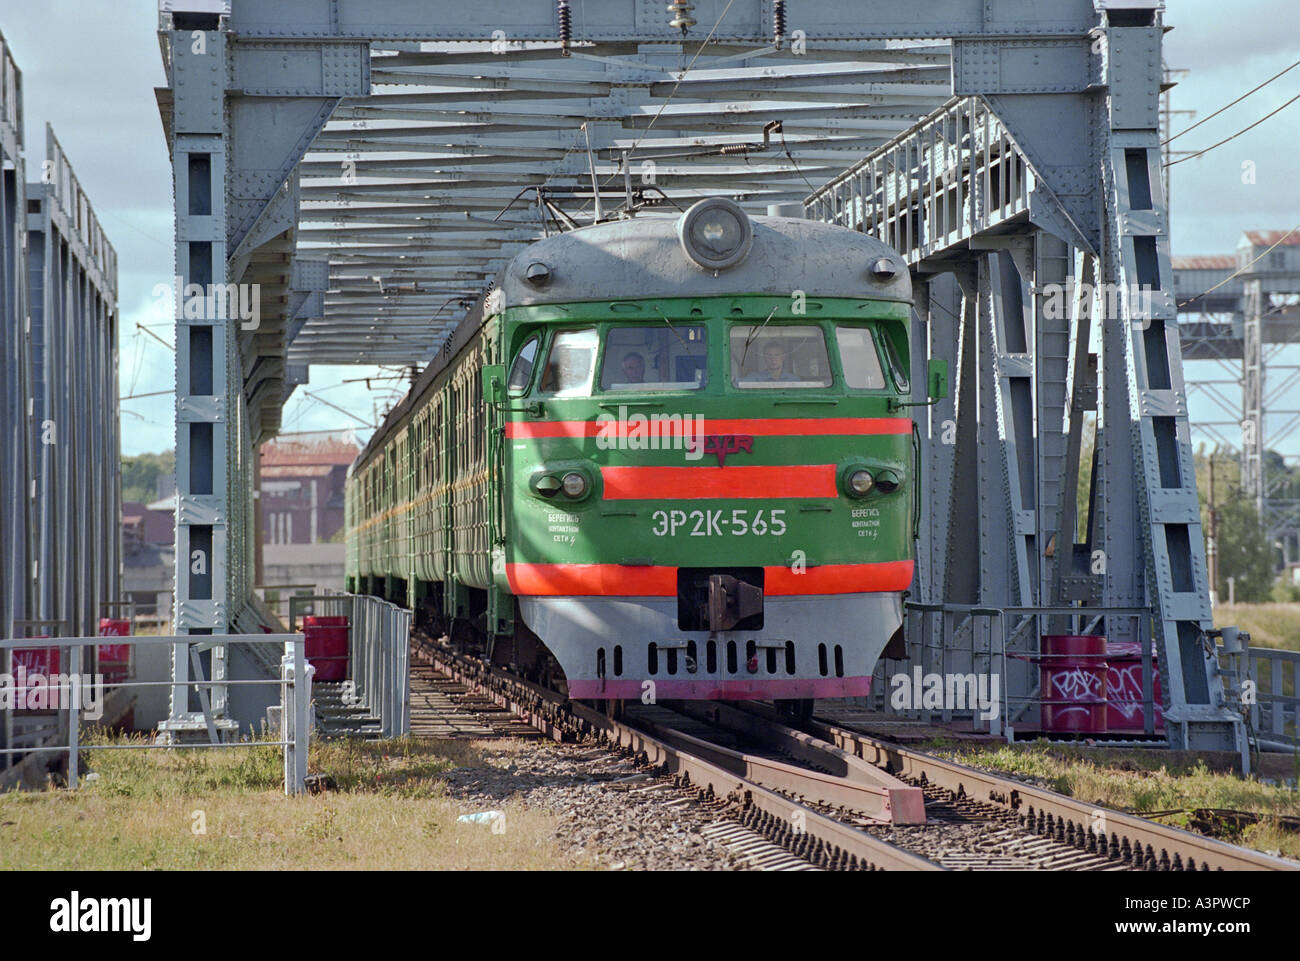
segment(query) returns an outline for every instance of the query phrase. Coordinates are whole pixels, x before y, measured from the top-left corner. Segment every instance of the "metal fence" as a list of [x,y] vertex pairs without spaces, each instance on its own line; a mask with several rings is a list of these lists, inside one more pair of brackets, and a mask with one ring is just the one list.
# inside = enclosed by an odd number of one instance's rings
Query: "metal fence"
[[384,738],[404,736],[410,730],[409,642],[412,612],[372,596],[338,593],[293,597],[289,599],[289,627],[296,631],[299,616],[345,616],[349,618],[349,654],[348,679],[344,682],[349,706],[366,710],[378,723],[378,733]]
[[[1041,652],[1041,638],[1048,634],[1093,634],[1105,620],[1107,635],[1137,642],[1141,653],[1140,694],[1123,703],[1134,713],[1140,705],[1142,727],[1130,729],[1136,738],[1156,735],[1157,665],[1152,649],[1149,612],[1139,608],[1009,608],[909,603],[905,613],[906,658],[881,657],[876,667],[869,704],[874,709],[911,719],[951,723],[954,719],[969,720],[973,730],[1011,737],[1017,724],[1033,729],[1042,706],[1041,668],[1052,660]],[[1250,636],[1223,629],[1218,655],[1230,699],[1248,708],[1253,742],[1267,750],[1300,750],[1300,652],[1243,646]],[[999,676],[999,709],[993,718],[981,718],[979,711],[942,706],[897,708],[891,701],[894,679],[919,668],[922,674]],[[1242,682],[1253,681],[1253,691],[1247,691]]]
[[282,585],[253,585],[253,591],[267,609],[287,625],[290,619],[290,603],[295,596],[316,596],[323,593],[316,584],[284,584]]
[[[1138,642],[1141,654],[1142,694],[1132,705],[1142,707],[1143,729],[1134,735],[1155,734],[1154,691],[1155,668],[1149,626],[1150,611],[1138,608],[1016,607],[997,608],[972,605],[909,603],[905,605],[905,659],[883,657],[877,662],[869,701],[872,708],[912,719],[950,723],[956,718],[969,719],[973,730],[1013,738],[1016,724],[1036,728],[1042,703],[1041,668],[1047,661],[1040,648],[1040,639],[1047,634],[1093,634],[1104,617],[1111,626],[1110,633]],[[945,703],[941,706],[898,709],[891,702],[898,674],[910,674],[919,668],[923,676],[974,675],[978,678],[998,678],[996,711],[983,712]],[[992,693],[991,679],[986,690]]]
[[[20,702],[32,703],[31,692],[41,692],[38,711],[63,715],[57,731],[66,733],[67,743],[17,746],[6,744],[0,751],[6,758],[65,752],[68,756],[67,783],[70,788],[78,787],[81,752],[108,750],[173,749],[232,749],[276,746],[283,748],[285,794],[303,793],[307,771],[313,669],[306,661],[304,636],[297,634],[216,634],[212,635],[134,636],[116,639],[134,645],[174,645],[175,656],[185,657],[188,647],[195,674],[181,686],[196,689],[207,727],[207,742],[187,743],[175,740],[138,744],[81,744],[81,721],[86,718],[89,703],[98,699],[102,705],[107,689],[177,686],[173,680],[105,682],[82,674],[83,649],[106,642],[104,637],[79,637],[0,639],[0,652],[16,649],[58,649],[65,652],[67,668],[47,677],[24,673],[24,677],[7,676],[0,683],[0,688],[7,688],[6,714],[16,711]],[[279,685],[281,695],[279,740],[223,741],[209,702],[209,688],[220,685]],[[204,678],[197,655],[202,647],[231,644],[263,644],[282,641],[284,648],[279,678],[211,681]]]
[[1255,683],[1254,702],[1250,710],[1250,722],[1253,736],[1260,747],[1290,750],[1300,750],[1300,652],[1247,646],[1244,653],[1246,664],[1246,676]]

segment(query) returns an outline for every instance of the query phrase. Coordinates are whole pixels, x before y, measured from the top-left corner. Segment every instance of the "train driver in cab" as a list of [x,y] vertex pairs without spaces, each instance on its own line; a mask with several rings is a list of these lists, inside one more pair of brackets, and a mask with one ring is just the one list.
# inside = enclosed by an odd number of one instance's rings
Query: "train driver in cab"
[[770,381],[789,382],[798,380],[789,363],[785,346],[779,342],[773,342],[766,345],[763,352],[764,361],[763,368],[759,376],[760,380]]
[[645,360],[639,352],[631,351],[623,357],[622,367],[625,383],[638,384],[645,382]]

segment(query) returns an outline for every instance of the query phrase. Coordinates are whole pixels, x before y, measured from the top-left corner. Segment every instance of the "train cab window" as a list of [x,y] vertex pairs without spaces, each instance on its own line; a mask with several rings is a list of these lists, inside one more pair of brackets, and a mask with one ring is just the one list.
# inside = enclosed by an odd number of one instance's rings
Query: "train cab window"
[[820,327],[776,325],[733,325],[730,334],[731,373],[733,386],[748,389],[773,389],[823,388],[831,386],[832,378],[824,334]]
[[540,387],[541,393],[559,396],[590,396],[598,348],[598,337],[596,329],[589,329],[557,332],[553,338],[546,366],[543,371]]
[[693,390],[702,388],[706,382],[707,350],[704,327],[665,324],[659,326],[611,327],[607,334],[600,383],[602,390],[613,391],[654,390]]
[[881,336],[889,366],[898,391],[905,394],[910,391],[910,383],[906,369],[897,351],[893,340],[886,332],[882,331]]
[[508,392],[515,394],[521,393],[526,389],[531,378],[540,339],[539,335],[533,335],[524,345],[517,355],[511,367],[508,379]]
[[880,390],[886,388],[886,381],[871,328],[864,327],[841,327],[836,328],[837,344],[844,373],[846,386],[850,389]]

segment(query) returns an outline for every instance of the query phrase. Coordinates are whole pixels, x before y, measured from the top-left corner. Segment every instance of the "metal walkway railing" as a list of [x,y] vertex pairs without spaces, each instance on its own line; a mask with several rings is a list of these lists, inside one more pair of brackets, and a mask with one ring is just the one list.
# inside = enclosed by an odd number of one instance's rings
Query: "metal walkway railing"
[[[67,670],[47,676],[21,671],[22,676],[0,677],[0,690],[4,695],[0,710],[12,711],[29,709],[66,715],[58,730],[67,732],[67,743],[0,747],[0,756],[24,757],[61,752],[68,755],[67,781],[69,788],[77,788],[80,772],[80,754],[87,751],[161,749],[232,749],[279,746],[283,748],[285,794],[303,793],[307,771],[313,668],[306,662],[304,638],[301,634],[203,634],[202,641],[213,644],[250,644],[283,643],[279,678],[216,681],[205,679],[195,655],[195,676],[178,686],[196,689],[207,728],[207,741],[188,743],[173,738],[144,744],[81,744],[81,720],[94,720],[95,704],[102,705],[106,690],[124,688],[177,687],[175,680],[104,682],[102,675],[82,674],[82,649],[105,642],[103,637],[77,637],[0,639],[0,652],[9,649],[57,648],[65,651]],[[208,691],[215,687],[236,685],[279,685],[281,726],[278,740],[227,740],[229,732],[212,710]],[[193,650],[198,635],[165,636],[131,636],[125,641],[133,645],[175,645],[179,651]]]
[[1256,743],[1266,749],[1271,748],[1300,750],[1300,651],[1294,651],[1255,647],[1246,647],[1244,654],[1246,661],[1246,677],[1255,684],[1251,699],[1243,699],[1243,704],[1250,707],[1250,728]]
[[291,597],[289,611],[289,627],[295,631],[301,615],[346,616],[349,620],[349,647],[348,678],[336,689],[331,685],[325,685],[320,702],[322,724],[327,733],[347,733],[388,738],[407,735],[410,728],[409,642],[412,618],[412,612],[372,596],[339,593]]

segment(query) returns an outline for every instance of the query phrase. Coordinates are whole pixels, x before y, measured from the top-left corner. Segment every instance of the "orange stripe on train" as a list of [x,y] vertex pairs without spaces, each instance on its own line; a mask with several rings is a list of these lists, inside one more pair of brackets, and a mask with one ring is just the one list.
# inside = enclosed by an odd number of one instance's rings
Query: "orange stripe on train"
[[[675,597],[677,588],[677,568],[668,566],[636,566],[613,564],[537,564],[507,563],[506,570],[511,590],[517,596],[635,596]],[[765,596],[827,595],[834,594],[903,591],[911,584],[914,561],[888,561],[871,563],[815,566],[798,573],[785,566],[765,566]]]
[[679,467],[601,466],[604,500],[636,499],[797,498],[834,498],[838,496],[835,465],[738,465],[725,467],[707,466]]
[[[911,434],[912,420],[905,418],[781,418],[759,419],[704,419],[704,434],[749,434],[755,436],[895,435]],[[629,426],[626,422],[611,421],[601,422],[593,421],[558,421],[510,422],[505,425],[507,439],[571,438],[596,437],[604,430],[608,436],[627,436]],[[693,435],[695,421],[685,417],[678,420],[657,422],[658,436]]]

